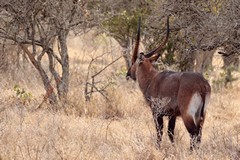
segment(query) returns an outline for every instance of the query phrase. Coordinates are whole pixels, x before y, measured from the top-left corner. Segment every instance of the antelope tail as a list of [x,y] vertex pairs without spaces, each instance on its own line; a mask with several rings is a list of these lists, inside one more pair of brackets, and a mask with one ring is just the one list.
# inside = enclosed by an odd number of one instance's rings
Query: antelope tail
[[204,111],[207,104],[206,103],[206,95],[202,95],[201,98],[202,96],[202,105],[200,114],[200,118],[199,127],[202,128],[204,121],[205,116],[204,113],[205,115]]

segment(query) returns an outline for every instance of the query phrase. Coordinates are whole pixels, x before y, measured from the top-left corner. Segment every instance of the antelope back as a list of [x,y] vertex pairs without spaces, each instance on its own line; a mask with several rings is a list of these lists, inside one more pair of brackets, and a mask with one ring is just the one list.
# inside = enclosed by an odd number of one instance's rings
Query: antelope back
[[132,65],[127,74],[131,78],[138,81],[141,90],[146,100],[151,106],[153,109],[164,110],[161,114],[166,115],[173,115],[177,116],[179,115],[192,117],[196,125],[199,121],[199,117],[203,116],[205,112],[206,108],[202,111],[202,107],[206,102],[209,98],[211,91],[210,85],[208,83],[201,74],[197,73],[189,72],[174,72],[168,71],[160,72],[153,67],[152,62],[156,61],[160,54],[159,52],[163,49],[167,42],[169,35],[169,16],[167,22],[167,34],[164,42],[158,47],[152,51],[147,54],[141,53],[137,54],[140,37],[140,22],[138,28],[138,33],[135,47],[132,60]]
[[181,116],[186,118],[189,123],[193,122],[196,126],[200,126],[200,119],[205,116],[206,108],[211,92],[211,88],[208,82],[202,75],[198,73],[188,72],[176,72],[168,71],[160,72],[155,69],[152,64],[150,58],[143,57],[137,61],[136,66],[136,78],[139,84],[139,86],[146,100],[154,111],[155,112],[159,112],[159,114],[166,116]]

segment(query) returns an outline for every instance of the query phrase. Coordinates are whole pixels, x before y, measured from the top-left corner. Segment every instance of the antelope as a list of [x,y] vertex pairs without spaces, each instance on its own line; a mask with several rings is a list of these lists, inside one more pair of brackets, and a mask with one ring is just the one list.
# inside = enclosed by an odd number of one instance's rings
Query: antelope
[[206,109],[210,98],[211,92],[211,88],[208,82],[200,73],[188,72],[158,71],[152,63],[156,61],[161,55],[159,52],[163,50],[168,40],[170,30],[169,27],[169,16],[167,19],[167,34],[164,42],[155,49],[146,54],[142,53],[138,53],[140,40],[140,19],[139,19],[137,35],[135,46],[132,57],[132,64],[128,71],[126,76],[127,80],[130,78],[138,82],[141,91],[147,103],[151,109],[157,132],[157,144],[160,148],[160,143],[162,139],[163,131],[163,117],[166,116],[168,117],[168,135],[171,142],[174,143],[174,132],[176,117],[180,116],[182,119],[186,128],[190,135],[190,150],[198,148],[201,141],[202,132],[202,128],[204,123],[206,113]]

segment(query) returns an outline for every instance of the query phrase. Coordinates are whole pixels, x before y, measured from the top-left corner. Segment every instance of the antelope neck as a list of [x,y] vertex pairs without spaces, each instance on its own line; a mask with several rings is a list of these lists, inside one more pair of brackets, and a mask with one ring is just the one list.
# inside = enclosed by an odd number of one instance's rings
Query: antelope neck
[[158,72],[155,68],[151,66],[152,67],[145,69],[147,68],[143,69],[145,68],[138,68],[137,75],[137,80],[139,84],[139,86],[141,90],[143,93],[144,94],[146,93],[152,81],[158,73]]

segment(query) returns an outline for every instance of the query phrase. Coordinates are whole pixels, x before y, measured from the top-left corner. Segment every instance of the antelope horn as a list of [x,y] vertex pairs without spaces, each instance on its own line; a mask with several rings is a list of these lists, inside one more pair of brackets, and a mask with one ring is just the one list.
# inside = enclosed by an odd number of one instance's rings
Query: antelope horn
[[[164,49],[163,48],[166,44],[168,40],[169,36],[170,29],[169,28],[169,15],[167,18],[167,34],[164,42],[158,47],[151,51],[147,54],[144,56],[147,58],[149,58],[160,51],[160,50]],[[160,55],[161,54],[156,55],[159,57]]]
[[135,63],[136,59],[137,59],[139,46],[140,40],[140,27],[141,19],[139,16],[138,22],[138,26],[137,37],[134,50],[132,58],[132,64]]

